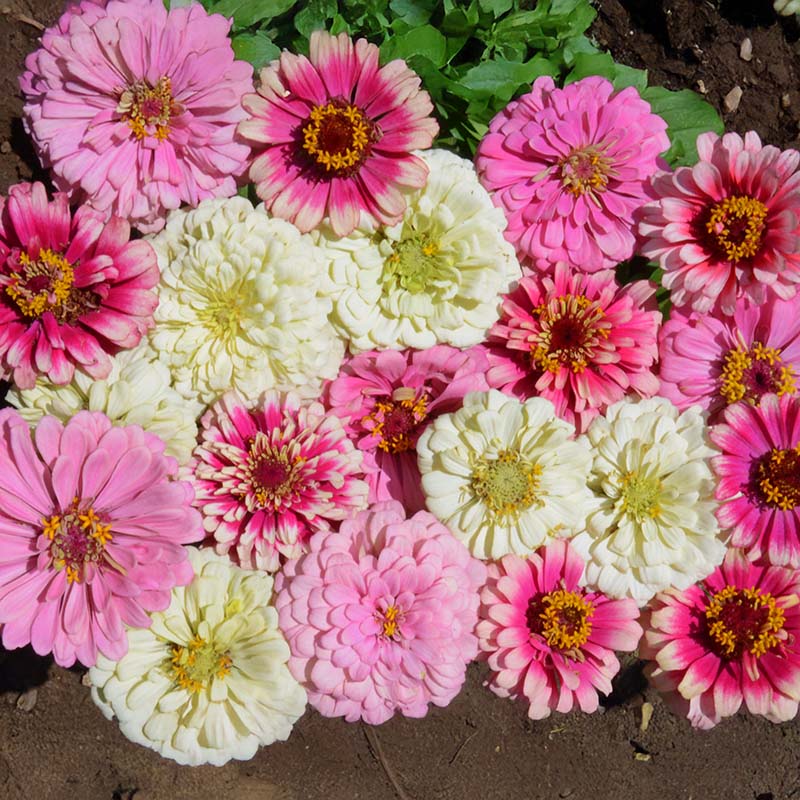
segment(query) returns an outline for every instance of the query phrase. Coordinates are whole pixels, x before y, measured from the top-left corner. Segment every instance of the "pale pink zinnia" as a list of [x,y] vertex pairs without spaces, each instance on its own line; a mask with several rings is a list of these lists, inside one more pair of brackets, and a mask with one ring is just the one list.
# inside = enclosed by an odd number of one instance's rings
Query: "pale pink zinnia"
[[291,648],[290,672],[307,689],[310,703],[323,715],[380,724],[398,712],[409,717],[425,717],[429,703],[445,707],[458,693],[464,681],[467,664],[477,656],[478,647],[474,629],[477,621],[478,591],[486,576],[486,568],[429,512],[419,512],[408,519],[399,502],[379,503],[342,524],[340,530],[312,538],[309,553],[287,564],[275,579],[280,626]]
[[564,261],[581,270],[592,271],[610,268],[633,255],[636,240],[633,229],[633,214],[646,200],[646,182],[661,163],[659,155],[670,147],[665,121],[652,112],[632,86],[617,92],[607,79],[592,76],[558,89],[551,77],[543,76],[534,81],[531,92],[512,102],[492,120],[489,130],[477,149],[476,164],[483,185],[493,194],[494,203],[504,210],[509,222],[506,235],[521,255],[528,255],[541,270],[559,261]]
[[82,411],[64,425],[54,417],[44,417],[37,425],[32,441],[29,426],[15,410],[0,410],[0,623],[3,646],[10,649],[30,644],[39,655],[52,652],[58,665],[69,666],[77,660],[92,667],[99,652],[116,661],[128,651],[124,625],[142,628],[151,625],[147,612],[167,609],[173,586],[189,584],[193,573],[184,545],[202,539],[201,515],[191,507],[193,494],[190,484],[174,479],[179,468],[175,459],[164,455],[164,443],[138,426],[114,427],[103,413]]
[[752,714],[762,715],[772,722],[784,722],[797,716],[800,697],[800,573],[794,570],[753,565],[738,550],[730,550],[723,564],[699,584],[682,591],[672,590],[656,595],[644,617],[645,633],[638,654],[652,662],[645,671],[650,681],[677,713],[687,717],[694,727],[708,729],[737,712],[743,702]]
[[761,559],[772,564],[800,567],[800,399],[790,395],[778,396],[772,394],[763,396],[759,407],[740,402],[728,407],[724,415],[725,423],[712,427],[710,435],[712,440],[723,452],[711,461],[718,480],[716,498],[722,502],[716,514],[721,528],[731,530],[731,546],[746,549],[748,557],[755,561]]
[[353,42],[345,32],[335,36],[319,30],[310,35],[309,58],[283,50],[279,60],[261,69],[258,93],[246,95],[242,104],[252,117],[238,126],[241,134],[254,145],[254,159],[249,173],[258,194],[273,215],[292,221],[303,233],[316,228],[327,214],[337,236],[348,236],[359,223],[361,211],[386,226],[400,222],[407,204],[404,192],[424,186],[428,173],[427,165],[411,150],[430,148],[439,126],[430,115],[433,109],[428,93],[420,89],[420,78],[401,60],[394,60],[379,68],[379,48],[362,38]]
[[652,370],[658,355],[656,337],[661,317],[655,301],[655,287],[647,281],[637,281],[620,288],[610,270],[592,274],[574,272],[563,262],[556,265],[553,276],[528,275],[521,280],[517,289],[503,300],[501,319],[490,331],[487,344],[490,368],[487,377],[489,385],[523,400],[535,396],[545,397],[554,404],[558,416],[571,422],[582,432],[595,416],[630,392],[647,398],[657,393],[659,383]]
[[29,56],[20,83],[25,98],[24,117],[43,164],[51,168],[56,186],[106,213],[123,217],[144,233],[162,229],[167,211],[186,203],[194,207],[207,198],[233,196],[251,151],[236,135],[236,124],[246,116],[240,98],[253,89],[251,65],[235,60],[228,34],[231,22],[220,14],[209,15],[199,3],[166,11],[162,0],[111,0],[105,5],[88,2],[68,9],[58,23],[43,33],[40,48]]
[[369,485],[369,502],[398,499],[411,512],[426,508],[417,461],[416,444],[423,431],[438,415],[459,410],[466,394],[473,391],[483,391],[489,389],[485,376],[488,365],[484,353],[478,347],[463,351],[444,345],[438,345],[423,351],[371,351],[360,354],[346,361],[339,376],[328,386],[331,409],[345,420],[348,434],[364,455],[364,469]]
[[745,295],[760,304],[772,293],[785,300],[795,295],[800,275],[800,152],[762,145],[757,133],[719,135],[708,131],[697,138],[699,161],[692,167],[679,167],[675,172],[655,175],[651,188],[657,199],[641,208],[639,233],[643,240],[640,250],[643,255],[658,260],[664,272],[662,282],[670,291],[673,304],[705,313],[718,305],[724,314],[733,315],[737,298]]
[[481,592],[480,620],[477,629],[482,658],[487,659],[492,672],[488,687],[500,697],[523,698],[529,704],[528,715],[533,719],[545,718],[554,710],[565,714],[577,704],[582,711],[591,713],[598,708],[599,693],[609,694],[612,689],[611,680],[621,667],[614,651],[634,651],[642,634],[636,603],[631,599],[612,599],[582,586],[583,561],[567,541],[555,539],[526,559],[512,554],[489,566],[488,582]]
[[764,394],[796,394],[798,376],[800,372],[800,294],[785,302],[771,295],[761,306],[744,297],[737,299],[733,315],[707,314],[674,309],[659,333],[660,371],[661,384],[659,394],[668,398],[681,410],[696,404],[709,411],[709,423],[717,423],[725,407],[741,400],[757,406]]
[[216,540],[216,551],[224,555],[234,550],[242,567],[273,572],[279,568],[281,560],[295,558],[305,551],[309,538],[318,531],[331,529],[331,522],[343,519],[366,505],[367,485],[361,478],[362,456],[346,435],[340,419],[317,402],[303,402],[295,395],[270,391],[265,393],[255,408],[249,408],[235,391],[226,394],[203,415],[200,442],[194,453],[193,467],[196,504],[203,514],[206,532]]
[[109,354],[138,345],[144,333],[153,326],[153,314],[158,302],[153,287],[158,283],[159,273],[155,251],[146,240],[130,241],[130,227],[124,220],[114,217],[104,223],[104,215],[84,204],[71,214],[66,194],[58,193],[51,202],[42,183],[13,185],[6,200],[0,196],[0,377],[9,378],[21,389],[32,389],[39,374],[56,384],[68,384],[77,368],[98,379],[106,378],[113,366]]

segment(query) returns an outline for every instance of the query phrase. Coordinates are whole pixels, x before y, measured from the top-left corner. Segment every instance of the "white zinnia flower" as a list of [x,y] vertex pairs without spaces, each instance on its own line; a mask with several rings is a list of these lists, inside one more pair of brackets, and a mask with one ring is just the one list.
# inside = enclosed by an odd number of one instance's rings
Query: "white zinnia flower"
[[212,551],[188,548],[195,576],[190,586],[173,588],[171,604],[166,611],[153,613],[150,629],[128,629],[129,652],[117,663],[101,655],[89,673],[93,699],[109,720],[115,714],[126,737],[184,765],[222,765],[231,759],[250,760],[259,746],[286,739],[306,707],[306,692],[288,672],[289,647],[278,627],[277,611],[266,603],[272,594],[273,579],[264,573],[243,570]]
[[170,374],[166,366],[159,362],[156,354],[144,344],[132,350],[123,351],[111,359],[113,368],[107,378],[98,380],[77,369],[70,384],[56,385],[40,378],[33,389],[23,390],[12,388],[7,395],[7,400],[18,409],[22,417],[33,426],[45,415],[54,416],[65,422],[81,410],[99,411],[105,413],[115,425],[139,425],[145,430],[161,438],[166,444],[166,453],[176,458],[182,464],[188,463],[196,443],[197,431],[196,419],[203,407],[198,404],[191,405],[170,386]]
[[706,427],[699,406],[681,412],[667,399],[657,397],[646,400],[626,399],[610,406],[605,417],[597,417],[586,432],[595,452],[590,484],[601,504],[587,519],[587,530],[574,539],[574,545],[586,557],[586,583],[611,596],[634,598],[640,606],[669,586],[682,591],[709,574],[722,562],[725,552],[715,515],[714,480],[709,461],[718,451],[709,446]]
[[487,191],[480,185],[473,165],[446,150],[431,150],[418,153],[430,169],[426,186],[410,195],[403,222],[391,227],[361,228],[341,239],[326,227],[314,234],[328,259],[334,308],[330,321],[349,342],[351,352],[378,349],[429,348],[440,342],[463,348],[480,343],[499,316],[501,297],[522,274],[513,248],[502,236],[507,224],[502,211],[494,206]]
[[230,388],[251,399],[267,389],[293,390],[306,399],[318,396],[322,381],[336,376],[345,349],[327,320],[332,301],[318,294],[324,277],[324,259],[310,236],[301,234],[291,223],[268,217],[262,205],[255,209],[247,199],[238,197],[204,201],[195,210],[171,212],[165,229],[150,240],[158,255],[161,277],[155,327],[149,341],[172,371],[174,384],[182,396],[209,404]]
[[418,461],[428,508],[479,558],[497,559],[509,553],[526,555],[544,543],[550,535],[567,537],[582,529],[593,497],[586,484],[592,457],[584,439],[573,440],[574,426],[556,417],[553,404],[544,398],[532,398],[523,403],[496,390],[468,393],[460,410],[437,417],[422,435],[417,444]]
[[793,14],[800,14],[800,0],[774,0],[773,6],[776,11],[782,15],[787,16]]

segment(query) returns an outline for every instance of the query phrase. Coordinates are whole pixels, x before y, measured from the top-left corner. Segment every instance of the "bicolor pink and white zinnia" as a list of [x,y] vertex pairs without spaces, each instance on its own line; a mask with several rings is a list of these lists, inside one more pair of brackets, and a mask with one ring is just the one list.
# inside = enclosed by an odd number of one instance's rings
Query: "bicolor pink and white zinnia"
[[422,188],[428,176],[428,166],[410,151],[429,148],[438,130],[429,94],[420,88],[420,78],[401,60],[394,60],[379,68],[379,48],[364,39],[352,40],[345,32],[336,36],[317,30],[310,35],[309,57],[283,51],[279,59],[261,70],[258,93],[246,95],[242,104],[251,117],[239,125],[239,133],[253,145],[254,157],[249,174],[259,196],[273,215],[291,221],[304,233],[315,229],[327,215],[337,236],[347,236],[357,227],[362,212],[383,225],[401,223],[406,206],[405,190]]
[[108,376],[112,368],[111,354],[138,345],[144,333],[154,326],[153,313],[159,303],[154,288],[160,278],[155,251],[147,241],[130,241],[130,226],[122,219],[113,217],[106,222],[104,215],[84,204],[72,214],[66,194],[58,193],[50,201],[43,183],[12,185],[7,199],[0,197],[0,377],[12,380],[19,389],[32,389],[39,374],[58,386],[70,383],[77,368],[100,380]]
[[429,513],[420,511],[408,519],[401,504],[391,501],[374,505],[341,525],[341,529],[312,538],[309,553],[286,564],[276,579],[278,620],[292,652],[289,670],[308,691],[310,703],[324,716],[380,724],[399,712],[408,717],[425,717],[429,703],[445,707],[457,694],[464,682],[467,664],[478,655],[478,644],[474,631],[477,620],[478,592],[486,577],[486,568]]
[[488,661],[492,673],[488,685],[500,697],[523,698],[529,705],[528,714],[533,720],[548,717],[553,709],[564,714],[576,706],[589,714],[598,708],[600,694],[609,695],[612,689],[611,681],[621,667],[614,651],[634,651],[642,634],[637,605],[633,599],[612,600],[600,593],[589,590],[582,584],[583,561],[567,541],[555,539],[526,558],[511,554],[489,565],[488,581],[481,592],[480,621],[477,628],[482,658]]
[[224,555],[234,551],[242,567],[275,572],[283,559],[298,558],[307,548],[308,541],[314,533],[332,528],[331,523],[346,518],[366,506],[367,485],[362,479],[362,455],[348,438],[340,420],[317,402],[302,402],[296,395],[268,391],[254,408],[249,408],[236,392],[227,393],[203,415],[199,444],[194,453],[192,465],[197,506],[203,514],[205,530],[215,541],[216,552]]
[[111,0],[106,4],[87,2],[67,10],[57,25],[44,31],[40,48],[28,56],[20,84],[25,97],[24,118],[42,162],[51,168],[56,186],[107,214],[123,217],[144,233],[162,229],[167,211],[186,203],[194,207],[207,198],[232,196],[237,191],[237,178],[246,170],[251,148],[236,136],[236,125],[246,116],[240,99],[253,88],[251,65],[235,59],[228,33],[232,22],[219,14],[209,15],[199,3],[167,11],[160,0]]
[[800,693],[800,573],[785,568],[753,565],[739,550],[731,549],[721,566],[699,584],[682,591],[670,590],[656,596],[643,617],[645,632],[639,651],[641,657],[651,661],[646,670],[649,680],[676,712],[688,718],[695,728],[708,729],[737,712],[743,702],[750,713],[763,716],[773,722],[787,721],[797,716]]
[[47,415],[38,424],[32,438],[28,423],[13,409],[0,410],[0,623],[3,646],[10,649],[30,644],[40,656],[52,652],[57,663],[68,667],[77,660],[89,667],[95,664],[98,652],[116,661],[127,652],[126,626],[145,628],[151,624],[147,612],[166,609],[173,586],[189,584],[193,574],[184,545],[202,539],[201,515],[192,508],[193,492],[190,484],[174,479],[179,468],[176,459],[164,455],[164,443],[138,426],[114,427],[103,413],[82,411],[65,424]]
[[670,147],[665,121],[655,114],[632,86],[617,92],[608,80],[593,75],[559,89],[552,78],[544,75],[534,82],[531,92],[512,102],[491,121],[489,131],[478,147],[476,163],[481,180],[508,218],[507,238],[540,269],[546,270],[560,260],[586,272],[610,268],[633,255],[636,242],[633,226],[634,212],[647,201],[647,181],[662,162],[658,156]]

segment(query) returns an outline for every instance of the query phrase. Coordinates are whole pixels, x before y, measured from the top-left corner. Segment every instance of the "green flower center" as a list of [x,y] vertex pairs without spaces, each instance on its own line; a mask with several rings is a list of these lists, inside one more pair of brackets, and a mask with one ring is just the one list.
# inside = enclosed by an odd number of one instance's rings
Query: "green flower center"
[[527,461],[516,451],[502,450],[496,459],[478,458],[473,466],[471,486],[475,494],[495,517],[517,519],[522,512],[535,504],[543,505],[539,492],[542,467]]
[[223,678],[230,673],[232,661],[227,652],[221,652],[200,636],[195,636],[186,647],[176,645],[171,648],[170,664],[173,681],[181,688],[186,689],[193,693],[197,693],[205,688],[212,677]]
[[426,290],[439,265],[439,245],[427,236],[418,234],[413,234],[407,238],[403,238],[393,245],[393,253],[387,260],[384,270],[384,277],[389,283],[394,282],[396,286],[412,293],[420,293]]
[[645,518],[656,518],[660,515],[662,510],[659,503],[661,496],[663,485],[659,478],[634,471],[630,471],[621,476],[622,510],[637,521],[641,521]]

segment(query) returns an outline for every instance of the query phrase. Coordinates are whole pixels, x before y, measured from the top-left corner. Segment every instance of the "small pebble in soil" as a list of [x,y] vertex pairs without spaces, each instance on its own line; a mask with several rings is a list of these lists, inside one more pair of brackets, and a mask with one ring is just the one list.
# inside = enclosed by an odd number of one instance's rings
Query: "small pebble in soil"
[[783,109],[789,108],[791,104],[791,99],[789,93],[784,93],[780,99],[780,104]]
[[7,154],[11,152],[12,148],[11,143],[5,139],[0,145],[0,153]]
[[16,701],[16,707],[17,709],[26,713],[30,713],[36,705],[38,697],[38,692],[37,688],[32,688],[21,694],[19,696]]
[[647,730],[653,713],[654,708],[652,704],[648,702],[644,702],[640,710],[641,718],[639,729],[643,732]]
[[752,60],[753,49],[752,42],[750,38],[746,38],[741,42],[739,54],[741,59],[748,62]]
[[706,94],[707,92],[707,88],[703,80],[699,79],[697,82],[697,87],[698,91],[702,94]]
[[723,106],[726,112],[730,113],[734,113],[738,108],[743,95],[743,91],[741,87],[737,85],[732,88],[725,96],[723,100]]

